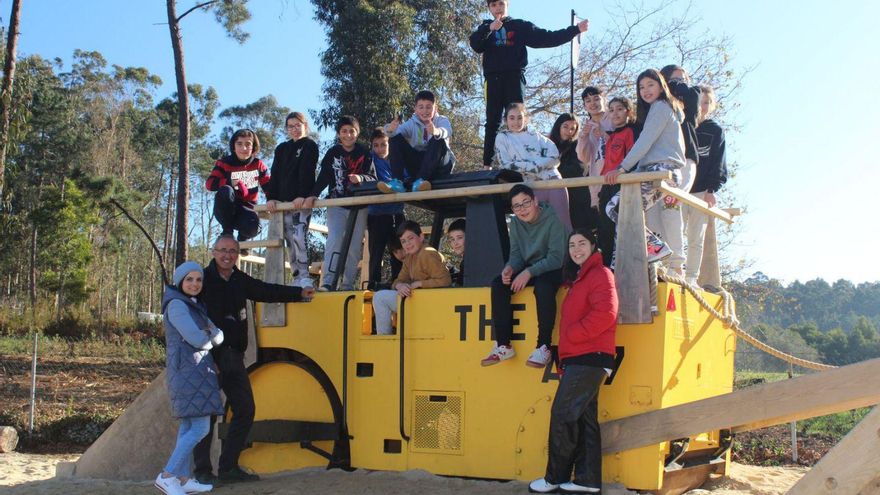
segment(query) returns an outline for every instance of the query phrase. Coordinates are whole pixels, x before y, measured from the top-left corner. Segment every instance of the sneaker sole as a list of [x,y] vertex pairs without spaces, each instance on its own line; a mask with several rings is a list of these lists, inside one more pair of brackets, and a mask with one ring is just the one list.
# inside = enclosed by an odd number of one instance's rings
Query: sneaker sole
[[431,190],[431,186],[427,184],[423,183],[419,185],[419,186],[416,190],[416,191],[421,192],[429,191]]
[[389,194],[394,192],[389,185],[388,185],[383,182],[381,182],[377,185],[377,189],[381,192],[387,194]]
[[170,495],[168,491],[163,487],[157,483],[155,481],[154,483],[154,488],[155,486],[158,490],[167,495]]
[[539,369],[541,368],[545,368],[547,365],[547,363],[541,363],[529,360],[527,360],[525,364],[526,366]]
[[558,487],[554,489],[547,491],[543,491],[532,489],[530,486],[528,489],[529,493],[560,493],[560,491]]
[[[656,262],[661,261],[669,257],[674,253],[671,250],[661,255],[655,256],[649,256],[647,260],[648,263],[652,263]],[[590,492],[582,492],[585,493],[592,493]]]

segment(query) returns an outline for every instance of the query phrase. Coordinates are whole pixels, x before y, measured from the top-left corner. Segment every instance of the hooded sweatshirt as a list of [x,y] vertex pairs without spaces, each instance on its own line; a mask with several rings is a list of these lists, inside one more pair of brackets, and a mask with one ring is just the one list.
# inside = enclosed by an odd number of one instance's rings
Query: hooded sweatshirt
[[263,188],[267,199],[288,202],[300,197],[307,197],[314,186],[315,180],[315,173],[319,155],[318,145],[310,137],[304,137],[296,141],[290,140],[278,145],[275,150],[271,171],[271,178]]
[[387,124],[385,128],[386,132],[391,137],[402,135],[413,149],[420,151],[425,151],[431,138],[446,140],[447,147],[449,144],[449,139],[452,135],[452,129],[451,124],[448,118],[439,114],[433,117],[432,121],[436,130],[439,131],[437,136],[428,135],[426,127],[414,112],[411,117],[400,125],[398,127],[394,133],[390,133]]
[[700,192],[705,191],[713,193],[717,192],[727,182],[726,151],[725,136],[722,128],[713,120],[707,119],[700,124],[696,130],[699,148],[700,159],[695,180],[690,192]]
[[527,268],[533,277],[561,268],[567,250],[566,230],[553,209],[548,203],[540,203],[541,210],[533,224],[521,220],[514,215],[510,220],[510,254],[508,264],[517,273]]
[[535,131],[527,129],[521,132],[512,132],[506,129],[499,132],[496,138],[494,164],[499,168],[505,168],[521,173],[525,180],[535,180],[558,179],[562,177],[558,171],[559,163],[559,153],[557,147],[550,139]]
[[654,163],[670,163],[681,169],[685,164],[685,146],[681,126],[684,116],[681,111],[675,111],[671,105],[665,100],[656,100],[651,106],[638,138],[630,151],[618,167],[627,172],[633,172],[637,165],[646,165]]
[[470,45],[476,53],[482,54],[482,62],[485,75],[514,71],[519,72],[523,71],[528,64],[527,47],[538,48],[547,48],[559,46],[570,41],[581,32],[577,26],[571,26],[555,31],[544,30],[527,21],[505,17],[503,21],[503,26],[500,30],[493,32],[489,27],[495,20],[484,20],[477,29],[470,37]]
[[375,181],[375,173],[370,152],[364,145],[357,143],[351,151],[346,151],[342,145],[338,144],[329,149],[321,162],[319,174],[310,195],[317,197],[329,186],[328,198],[348,197],[350,185],[349,175],[359,175],[362,181]]
[[246,206],[253,207],[258,199],[259,187],[264,186],[269,182],[270,178],[267,167],[260,159],[253,157],[247,160],[240,160],[233,153],[216,161],[214,167],[206,181],[206,188],[210,191],[216,191],[227,184],[235,189],[236,198],[242,201]]

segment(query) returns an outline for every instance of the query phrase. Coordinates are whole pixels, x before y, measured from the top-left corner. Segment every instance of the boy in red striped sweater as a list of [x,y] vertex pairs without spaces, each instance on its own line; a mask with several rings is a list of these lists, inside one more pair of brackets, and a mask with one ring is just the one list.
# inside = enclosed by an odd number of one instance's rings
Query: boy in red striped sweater
[[255,237],[259,231],[259,218],[254,209],[258,196],[259,188],[267,183],[270,177],[267,167],[257,156],[260,149],[259,139],[253,130],[241,129],[232,134],[229,144],[230,154],[216,161],[214,167],[206,181],[206,188],[210,191],[216,191],[213,213],[222,228],[222,235],[232,235],[234,230],[238,231],[237,240],[242,241]]

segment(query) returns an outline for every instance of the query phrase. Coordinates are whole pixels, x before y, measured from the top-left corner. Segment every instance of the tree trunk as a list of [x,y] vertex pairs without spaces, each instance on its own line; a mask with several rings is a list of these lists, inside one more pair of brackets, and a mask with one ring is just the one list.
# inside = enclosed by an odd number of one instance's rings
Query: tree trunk
[[189,190],[188,177],[188,162],[190,133],[188,91],[186,83],[182,38],[176,11],[176,0],[166,0],[168,21],[174,58],[177,87],[179,111],[178,117],[179,133],[178,145],[179,149],[178,168],[178,182],[176,224],[176,246],[175,267],[187,259],[187,221]]
[[4,66],[4,75],[0,92],[0,199],[2,197],[5,173],[5,164],[7,152],[8,135],[10,123],[10,109],[12,102],[12,95],[15,67],[21,8],[21,0],[13,0],[6,49],[6,58]]
[[174,163],[171,163],[169,169],[168,194],[166,207],[165,228],[163,250],[163,259],[165,263],[168,263],[171,251],[171,242],[173,231],[171,223],[171,218],[173,209],[174,173]]

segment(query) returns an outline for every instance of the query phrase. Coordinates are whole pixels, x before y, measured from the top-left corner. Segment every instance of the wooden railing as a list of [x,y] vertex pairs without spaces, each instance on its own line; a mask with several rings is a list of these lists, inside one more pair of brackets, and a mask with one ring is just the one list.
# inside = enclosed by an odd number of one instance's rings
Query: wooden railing
[[[640,183],[653,181],[664,193],[709,216],[699,281],[700,286],[721,286],[715,219],[731,224],[740,210],[713,207],[691,194],[667,185],[664,181],[672,178],[670,172],[626,173],[617,180],[621,185],[621,197],[617,227],[617,256],[615,275],[619,297],[619,323],[648,323],[652,321],[651,307],[654,302],[651,295],[645,241],[645,213],[642,208]],[[499,184],[448,189],[317,200],[314,208],[333,206],[356,207],[387,203],[408,202],[507,193],[516,183]],[[270,214],[265,205],[259,205],[254,209],[269,223],[267,240],[243,243],[244,248],[266,247],[266,281],[284,283],[283,212],[294,210],[291,202],[277,203],[276,213]],[[535,189],[551,189],[600,185],[604,183],[600,176],[530,182],[524,183]],[[284,305],[266,305],[261,324],[268,326],[284,326]]]

